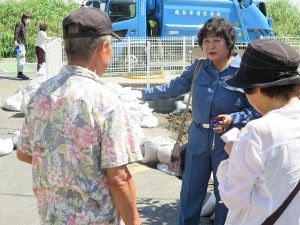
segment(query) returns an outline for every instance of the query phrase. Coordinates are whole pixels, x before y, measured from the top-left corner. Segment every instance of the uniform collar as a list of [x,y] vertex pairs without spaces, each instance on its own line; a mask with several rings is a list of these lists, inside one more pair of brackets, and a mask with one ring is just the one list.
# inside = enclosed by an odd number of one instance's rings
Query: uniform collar
[[229,65],[230,67],[239,68],[240,67],[241,59],[239,55],[237,53],[234,58]]
[[[227,69],[229,67],[239,68],[240,67],[241,59],[239,55],[237,53],[234,57],[234,58],[230,63],[230,64],[224,67],[221,71],[223,71]],[[208,59],[208,62],[206,66],[213,66],[215,69],[215,67],[212,61]]]

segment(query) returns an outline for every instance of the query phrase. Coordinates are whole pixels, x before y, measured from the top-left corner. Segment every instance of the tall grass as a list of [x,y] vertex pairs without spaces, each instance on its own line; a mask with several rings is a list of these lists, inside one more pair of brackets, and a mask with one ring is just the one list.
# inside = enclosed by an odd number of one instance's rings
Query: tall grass
[[277,36],[300,36],[300,10],[288,0],[269,0],[266,2],[267,12],[267,16],[273,19],[273,33]]
[[20,21],[22,13],[27,12],[32,16],[30,22],[26,28],[27,40],[27,47],[26,45],[27,53],[26,57],[30,61],[35,61],[34,43],[37,33],[39,29],[39,23],[44,22],[48,22],[48,29],[47,34],[51,37],[58,37],[62,36],[61,24],[64,17],[69,14],[69,12],[78,7],[78,5],[73,3],[65,3],[60,0],[7,0],[0,3],[0,58],[5,57],[13,57],[13,50],[14,46],[13,35],[15,27],[16,22]]

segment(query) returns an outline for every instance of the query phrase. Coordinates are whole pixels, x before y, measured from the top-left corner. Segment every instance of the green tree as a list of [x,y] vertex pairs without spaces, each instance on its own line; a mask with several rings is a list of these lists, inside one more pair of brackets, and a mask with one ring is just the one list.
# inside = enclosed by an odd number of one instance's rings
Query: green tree
[[48,0],[44,1],[38,0],[7,0],[0,3],[0,57],[13,57],[13,50],[14,44],[13,39],[13,35],[16,22],[21,20],[22,13],[26,12],[31,15],[31,21],[26,29],[27,39],[27,59],[30,61],[35,61],[34,44],[37,33],[39,30],[39,23],[45,22],[48,23],[48,29],[47,33],[49,37],[62,37],[62,28],[61,24],[64,17],[69,14],[69,12],[78,7],[78,5],[74,3],[65,3],[60,0]]
[[268,0],[266,3],[267,12],[267,16],[273,19],[273,33],[277,36],[300,36],[300,10],[288,0]]

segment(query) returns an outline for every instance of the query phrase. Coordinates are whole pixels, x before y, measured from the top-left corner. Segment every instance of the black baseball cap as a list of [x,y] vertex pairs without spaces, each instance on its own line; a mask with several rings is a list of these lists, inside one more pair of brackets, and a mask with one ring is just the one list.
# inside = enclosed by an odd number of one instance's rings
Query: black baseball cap
[[300,57],[296,50],[291,47],[287,44],[274,40],[261,39],[252,41],[247,47],[242,57],[241,64],[239,69],[236,75],[226,80],[226,83],[231,86],[245,89],[255,87],[268,87],[281,85],[300,84],[300,74],[297,70],[300,62]]
[[[112,24],[110,18],[101,10],[94,8],[82,7],[72,11],[69,15],[65,17],[62,23],[63,31],[63,35],[64,39],[74,38],[87,37],[98,37],[102,36],[111,35],[121,41],[121,39],[118,35],[113,32],[112,28]],[[79,29],[78,33],[68,33],[68,26],[72,24],[79,24]]]

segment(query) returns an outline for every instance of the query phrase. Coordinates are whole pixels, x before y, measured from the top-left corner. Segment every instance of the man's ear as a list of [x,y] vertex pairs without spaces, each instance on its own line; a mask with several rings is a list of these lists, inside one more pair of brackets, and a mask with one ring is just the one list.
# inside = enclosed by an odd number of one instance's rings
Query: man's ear
[[108,41],[105,41],[100,44],[99,45],[97,49],[97,53],[98,57],[101,57],[102,59],[103,55],[107,54],[109,43]]

